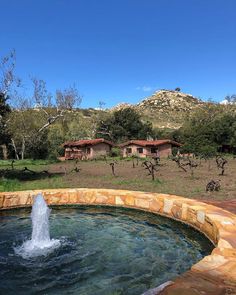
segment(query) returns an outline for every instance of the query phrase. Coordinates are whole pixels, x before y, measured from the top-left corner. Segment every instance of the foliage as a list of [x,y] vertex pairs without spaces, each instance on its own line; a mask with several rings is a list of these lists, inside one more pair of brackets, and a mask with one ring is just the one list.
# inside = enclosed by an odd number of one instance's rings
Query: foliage
[[192,152],[209,156],[213,156],[216,152],[218,147],[222,146],[223,144],[232,145],[236,144],[236,114],[233,110],[229,108],[225,108],[222,113],[222,106],[209,104],[197,111],[185,122],[182,128],[178,131],[178,135],[182,142],[184,142],[184,146],[182,147],[182,151],[187,152]]
[[[27,157],[38,158],[46,158],[51,153],[56,155],[58,152],[55,146],[61,140],[65,133],[63,127],[63,136],[61,135],[60,139],[54,143],[49,144],[50,139],[57,139],[56,136],[48,136],[50,127],[65,118],[65,113],[71,111],[79,105],[81,101],[81,97],[75,86],[71,86],[63,90],[57,90],[53,97],[48,91],[44,80],[33,77],[31,81],[33,85],[33,93],[32,97],[27,97],[20,95],[19,87],[21,86],[21,82],[14,74],[16,58],[14,50],[10,54],[0,59],[0,127],[0,137],[4,144],[7,138],[10,143],[16,159]],[[6,101],[10,95],[11,101],[12,113]],[[3,148],[5,157],[7,153],[6,147]],[[6,112],[11,114],[6,116]]]
[[29,156],[32,157],[34,159],[46,159],[48,156],[48,145],[47,133],[48,133],[46,129],[44,132],[39,134],[38,136],[34,137],[34,140],[29,142],[29,144],[27,148],[28,154],[28,158]]
[[48,145],[48,157],[51,159],[55,159],[59,156],[63,156],[64,152],[64,149],[62,145],[63,144],[65,140],[65,136],[64,131],[61,125],[62,124],[56,123],[49,128],[47,137]]
[[115,142],[120,142],[132,139],[146,139],[147,137],[152,135],[152,124],[149,122],[142,122],[141,117],[136,111],[131,108],[125,108],[114,112],[106,119],[100,121],[97,128],[96,137],[102,137],[106,138]]
[[121,156],[121,152],[120,148],[116,147],[112,147],[111,152],[110,153],[111,157],[117,157]]
[[16,179],[10,179],[2,178],[0,181],[0,192],[9,191],[15,191],[19,189],[20,187],[20,181]]
[[10,137],[7,131],[6,124],[7,119],[9,114],[11,111],[11,109],[8,103],[7,104],[8,97],[4,96],[4,94],[2,93],[0,93],[0,144],[6,144],[8,143],[10,139],[9,137]]

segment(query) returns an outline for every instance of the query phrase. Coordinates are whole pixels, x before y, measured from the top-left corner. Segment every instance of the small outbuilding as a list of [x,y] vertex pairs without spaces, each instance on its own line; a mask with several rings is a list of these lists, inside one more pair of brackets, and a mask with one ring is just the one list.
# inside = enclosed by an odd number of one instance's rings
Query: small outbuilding
[[100,156],[104,156],[109,155],[110,152],[113,145],[113,143],[102,138],[97,139],[85,140],[71,141],[65,142],[63,145],[65,149],[65,160],[74,159],[92,159]]
[[172,148],[175,147],[179,147],[182,145],[179,143],[171,140],[165,139],[161,139],[163,140],[131,140],[120,145],[122,152],[123,157],[136,156],[144,158],[149,157],[167,157],[171,155],[172,153]]

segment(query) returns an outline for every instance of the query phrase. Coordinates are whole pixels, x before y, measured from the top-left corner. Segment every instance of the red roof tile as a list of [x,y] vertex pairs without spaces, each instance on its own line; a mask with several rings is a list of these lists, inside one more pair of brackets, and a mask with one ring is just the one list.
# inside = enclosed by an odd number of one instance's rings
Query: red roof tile
[[98,138],[98,139],[85,140],[71,141],[65,142],[63,145],[64,147],[69,146],[80,146],[95,145],[101,143],[105,143],[111,146],[115,145],[111,142],[102,138]]
[[181,146],[181,144],[177,142],[167,139],[163,139],[161,140],[155,140],[151,141],[145,140],[131,140],[126,142],[122,144],[120,144],[120,148],[121,147],[127,146],[131,144],[142,146],[158,146],[169,143],[170,144],[177,146]]

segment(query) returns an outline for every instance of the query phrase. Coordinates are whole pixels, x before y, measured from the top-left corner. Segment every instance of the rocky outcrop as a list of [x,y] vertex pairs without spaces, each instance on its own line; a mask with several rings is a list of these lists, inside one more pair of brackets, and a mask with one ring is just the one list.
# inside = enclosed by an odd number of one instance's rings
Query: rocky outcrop
[[113,111],[117,111],[127,108],[135,108],[135,105],[134,105],[127,103],[120,103],[114,107],[109,110]]
[[138,104],[137,103],[137,108],[144,110],[148,108],[157,111],[157,110],[161,112],[169,111],[184,112],[188,112],[204,104],[204,102],[197,98],[196,98],[189,94],[185,94],[177,91],[164,90],[160,90],[160,91],[155,92],[152,96],[145,99]]
[[146,98],[139,103],[135,105],[124,103],[119,104],[110,110],[115,111],[123,109],[128,107],[132,108],[138,112],[144,120],[151,121],[154,127],[163,128],[177,129],[182,126],[183,123],[187,116],[196,109],[203,106],[205,102],[189,94],[186,94],[178,91],[166,90],[160,90],[155,92],[152,96]]
[[153,123],[154,127],[163,128],[177,129],[182,126],[182,125],[185,120],[190,114],[192,112],[198,108],[203,106],[205,103],[199,99],[189,94],[182,93],[177,91],[163,90],[155,92],[152,96],[145,99],[139,103],[136,107],[137,111],[145,118],[149,120]]

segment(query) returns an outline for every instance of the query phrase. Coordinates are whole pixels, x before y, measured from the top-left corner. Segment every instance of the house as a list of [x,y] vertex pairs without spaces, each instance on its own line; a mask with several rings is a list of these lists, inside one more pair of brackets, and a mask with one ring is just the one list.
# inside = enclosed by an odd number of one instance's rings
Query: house
[[181,144],[171,140],[165,139],[161,139],[163,140],[152,140],[154,141],[146,140],[131,140],[120,145],[122,152],[123,157],[127,157],[135,155],[143,158],[150,157],[154,157],[158,156],[163,157],[167,157],[172,154],[172,148],[175,147],[179,147],[182,145]]
[[109,154],[113,145],[113,143],[102,138],[97,139],[87,140],[69,141],[64,143],[63,145],[65,149],[65,158],[66,160],[73,159],[92,159],[100,156],[104,156]]

